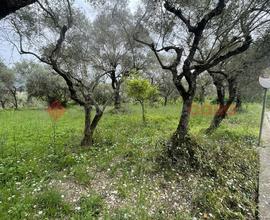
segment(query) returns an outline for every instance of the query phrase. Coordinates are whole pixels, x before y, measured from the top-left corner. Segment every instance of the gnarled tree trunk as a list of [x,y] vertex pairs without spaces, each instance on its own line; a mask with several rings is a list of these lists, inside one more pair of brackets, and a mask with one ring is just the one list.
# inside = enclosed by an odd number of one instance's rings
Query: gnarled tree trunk
[[190,117],[191,113],[194,96],[189,96],[187,97],[183,97],[183,105],[180,120],[177,129],[173,135],[169,144],[167,147],[169,157],[171,158],[173,162],[176,162],[182,159],[189,162],[190,164],[194,164],[195,160],[194,155],[194,151],[195,143],[192,143],[190,138],[188,134]]
[[114,89],[114,106],[115,110],[120,110],[121,108],[121,100],[120,89],[120,85],[118,82],[116,86]]
[[219,87],[221,85],[217,86],[218,97],[219,103],[219,107],[215,114],[210,126],[206,131],[207,134],[211,134],[212,133],[219,127],[221,123],[225,118],[229,109],[235,100],[236,94],[237,89],[236,82],[235,78],[230,78],[229,80],[228,78],[229,94],[229,98],[225,104],[224,98],[225,99],[224,91],[222,95],[220,92],[223,89]]
[[93,138],[92,134],[93,132],[91,130],[91,115],[92,107],[90,106],[84,106],[85,116],[85,124],[84,133],[84,137],[81,143],[81,146],[91,146],[93,143]]
[[86,105],[85,107],[84,105],[85,117],[85,121],[84,136],[82,141],[81,142],[81,146],[89,147],[93,145],[93,138],[94,132],[103,114],[103,112],[99,110],[96,110],[96,112],[95,116],[91,122],[91,116],[92,106],[90,106]]
[[117,112],[118,111],[121,109],[121,99],[120,90],[122,82],[121,79],[117,79],[116,74],[116,69],[117,65],[114,65],[113,68],[115,69],[110,72],[110,77],[112,81],[111,83],[114,93],[114,108]]
[[166,95],[164,98],[164,106],[167,106],[168,98]]
[[10,90],[11,93],[13,97],[14,103],[13,102],[15,110],[18,110],[18,103],[17,94],[17,90],[15,87],[14,90]]
[[242,99],[240,91],[239,90],[236,96],[236,101],[235,112],[241,112],[242,110]]
[[[189,86],[188,91],[185,91],[184,87],[182,85],[180,80],[176,78],[174,79],[174,83],[180,94],[183,100],[183,103],[181,115],[177,129],[173,136],[173,139],[180,143],[185,140],[185,136],[186,137],[188,133],[189,123],[192,107],[193,102],[195,95],[197,87],[196,86],[196,81],[197,73],[195,73],[189,80]],[[191,73],[189,70],[184,73],[187,75],[191,75]]]
[[188,134],[188,128],[190,117],[192,106],[193,101],[193,97],[183,98],[183,105],[180,120],[177,129],[175,133],[177,135],[177,139],[180,140],[182,139],[183,141],[184,137]]
[[2,109],[5,109],[5,101],[0,101]]

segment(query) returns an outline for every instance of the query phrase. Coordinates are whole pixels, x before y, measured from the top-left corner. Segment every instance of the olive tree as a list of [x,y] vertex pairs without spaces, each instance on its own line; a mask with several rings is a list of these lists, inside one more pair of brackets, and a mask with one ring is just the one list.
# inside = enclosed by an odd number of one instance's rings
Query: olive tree
[[[18,96],[17,98],[18,93],[21,89],[21,85],[20,84],[17,76],[15,72],[11,69],[7,67],[3,64],[0,64],[0,79],[1,89],[3,93],[1,98],[2,107],[4,108],[7,101],[10,100],[12,103],[14,108],[17,110],[19,106],[18,101]],[[12,99],[9,98],[12,97]]]
[[175,85],[173,83],[171,75],[164,71],[163,71],[159,73],[156,80],[158,82],[156,82],[158,87],[160,96],[164,99],[164,106],[166,106],[168,102],[169,99],[172,98],[175,93],[176,89]]
[[158,93],[157,88],[151,84],[148,80],[140,78],[136,78],[128,80],[127,85],[127,94],[136,101],[140,103],[142,111],[142,119],[144,123],[146,122],[145,111],[145,103],[148,99],[149,100]]
[[[31,55],[54,70],[57,75],[63,78],[68,88],[71,99],[84,108],[85,116],[84,136],[81,142],[81,146],[91,146],[93,143],[93,138],[94,132],[104,112],[106,105],[100,106],[94,97],[93,92],[100,79],[106,73],[94,71],[91,61],[91,57],[89,53],[90,49],[93,44],[91,36],[91,23],[79,10],[75,8],[69,0],[50,1],[37,1],[37,4],[22,10],[18,13],[10,18],[10,22],[16,33],[18,43],[15,42],[20,53]],[[91,117],[94,108],[95,116]]]
[[[269,53],[268,49],[269,41],[269,36],[267,32],[263,37],[257,39],[247,52],[233,59],[230,59],[213,69],[209,70],[209,72],[213,79],[216,87],[217,93],[217,98],[219,105],[219,107],[213,118],[212,122],[207,130],[207,133],[212,133],[219,127],[223,120],[227,116],[227,112],[234,102],[235,104],[234,110],[236,114],[241,108],[242,100],[245,96],[245,100],[254,101],[256,98],[261,97],[262,93],[261,87],[258,84],[258,78],[264,69],[268,67]],[[228,97],[225,101],[226,89],[228,92]],[[251,92],[249,92],[251,86],[252,88]]]
[[[149,47],[155,55],[162,69],[166,70],[171,72],[175,86],[183,100],[181,115],[177,129],[172,138],[171,144],[168,145],[169,149],[169,153],[176,161],[179,154],[178,152],[183,150],[183,143],[187,140],[189,127],[190,111],[196,92],[198,76],[232,57],[240,54],[246,51],[251,45],[254,31],[268,23],[268,18],[269,0],[225,1],[226,0],[211,1],[188,1],[166,0],[160,0],[158,1],[148,1],[146,11],[138,22],[138,30],[143,28],[155,33],[151,38],[143,37],[138,34],[135,37],[137,41]],[[161,55],[167,54],[171,58],[171,62],[164,62]],[[188,149],[190,156],[191,161],[193,156],[192,150]]]
[[59,78],[59,76],[54,74],[50,72],[48,73],[45,69],[45,72],[37,72],[27,79],[26,85],[26,89],[28,96],[28,98],[37,98],[48,103],[48,105],[56,101],[60,102],[63,106],[66,106],[69,98],[69,92],[67,87],[65,83],[62,78]]
[[28,95],[28,99],[35,98],[39,99],[48,103],[49,105],[55,101],[61,102],[60,103],[65,106],[67,103],[70,95],[67,87],[65,81],[50,68],[35,62],[23,60],[22,62],[17,62],[13,68],[16,73],[21,76],[22,82]]
[[122,1],[108,6],[99,13],[93,23],[93,33],[91,37],[94,43],[91,53],[95,67],[99,71],[105,71],[110,79],[112,88],[114,92],[114,106],[115,110],[121,110],[121,86],[129,74],[132,69],[138,70],[143,68],[147,60],[142,45],[137,43],[133,38],[132,34],[134,27],[131,14],[126,5],[126,1]]
[[[176,88],[172,80],[172,76],[167,71],[160,68],[159,64],[150,52],[148,55],[148,63],[147,68],[144,69],[141,73],[142,76],[150,81],[151,84],[156,86],[158,88],[159,94],[163,99],[164,101],[163,103],[165,107],[170,99],[175,101],[175,97],[177,99],[179,95],[176,93],[178,93]],[[166,59],[165,56],[164,59]]]
[[5,87],[4,83],[0,81],[0,100],[1,108],[4,109],[8,106],[6,105],[9,104],[11,102],[12,98],[10,94],[8,89]]
[[197,81],[197,86],[195,100],[196,101],[202,105],[203,103],[204,105],[207,96],[211,95],[211,94],[213,91],[213,87],[211,85],[213,84],[213,80],[212,79],[209,75],[210,74],[202,74],[198,76]]
[[248,53],[242,55],[233,61],[236,63],[236,67],[240,73],[238,74],[237,79],[238,86],[236,99],[237,103],[236,104],[240,101],[240,103],[245,102],[257,102],[261,103],[262,98],[263,94],[263,88],[259,85],[258,80],[259,77],[262,73],[264,69],[269,67],[269,63],[270,53],[269,49],[270,43],[270,36],[268,31],[264,36],[257,39],[252,46],[248,52]]

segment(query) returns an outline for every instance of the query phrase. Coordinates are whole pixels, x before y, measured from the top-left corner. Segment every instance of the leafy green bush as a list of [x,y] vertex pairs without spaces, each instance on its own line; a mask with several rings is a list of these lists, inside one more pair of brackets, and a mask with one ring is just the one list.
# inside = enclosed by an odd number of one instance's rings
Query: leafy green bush
[[149,82],[148,80],[140,78],[134,78],[127,81],[127,91],[128,95],[136,101],[139,102],[142,108],[142,118],[144,123],[146,121],[145,114],[145,101],[150,100],[154,100],[158,93],[158,89]]

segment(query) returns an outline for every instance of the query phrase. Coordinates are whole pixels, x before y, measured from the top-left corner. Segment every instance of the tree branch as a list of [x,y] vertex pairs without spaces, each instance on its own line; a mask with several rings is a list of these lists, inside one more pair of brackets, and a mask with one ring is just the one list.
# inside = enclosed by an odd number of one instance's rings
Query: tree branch
[[180,19],[181,19],[184,24],[185,24],[189,31],[190,32],[195,32],[196,28],[195,27],[191,25],[190,20],[186,18],[183,14],[181,9],[176,9],[169,1],[165,1],[164,5],[165,9],[174,14]]
[[197,65],[194,67],[199,73],[209,69],[217,65],[223,61],[224,61],[231,57],[239,54],[242,53],[247,50],[250,46],[252,42],[252,37],[249,35],[245,37],[245,40],[242,45],[231,51],[230,51],[224,55],[218,57],[213,60],[212,62],[201,65]]
[[26,54],[31,55],[35,57],[42,62],[45,63],[49,65],[50,65],[52,64],[37,54],[31,51],[25,51],[23,48],[23,40],[22,35],[19,29],[14,20],[11,20],[12,25],[14,26],[15,30],[19,36],[19,48],[16,46],[17,49],[20,54]]
[[153,43],[147,43],[141,40],[137,39],[135,39],[136,41],[140,43],[149,47],[154,53],[159,63],[162,68],[162,69],[166,70],[170,70],[170,66],[168,66],[164,65],[156,49],[155,48],[155,47]]
[[205,30],[206,26],[210,20],[217,16],[221,14],[225,7],[226,6],[225,1],[226,0],[219,0],[219,1],[216,7],[202,18],[202,20],[197,24],[195,29],[193,33],[195,34],[194,39],[192,45],[190,49],[190,52],[187,58],[184,63],[183,70],[184,71],[186,71],[190,69],[190,66],[193,59],[197,50],[199,44],[202,38],[204,30]]

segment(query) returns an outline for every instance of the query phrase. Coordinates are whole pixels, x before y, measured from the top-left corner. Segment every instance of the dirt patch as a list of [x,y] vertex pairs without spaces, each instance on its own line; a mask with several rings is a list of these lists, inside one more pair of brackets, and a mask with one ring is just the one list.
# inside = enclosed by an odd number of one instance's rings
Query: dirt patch
[[62,195],[65,201],[66,201],[72,204],[77,202],[79,201],[81,197],[88,196],[89,194],[89,189],[71,180],[66,179],[64,180],[52,180],[49,184],[50,186],[59,191]]

